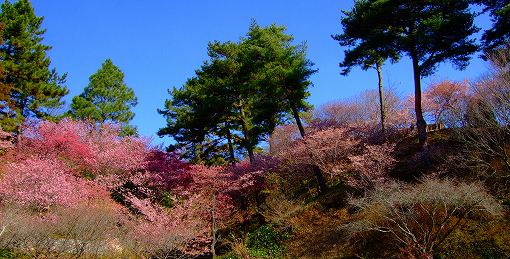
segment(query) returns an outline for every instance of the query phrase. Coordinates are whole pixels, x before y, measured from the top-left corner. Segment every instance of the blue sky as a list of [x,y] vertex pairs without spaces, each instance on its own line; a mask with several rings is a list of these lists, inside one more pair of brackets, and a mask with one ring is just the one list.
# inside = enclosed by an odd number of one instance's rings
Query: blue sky
[[[74,96],[80,94],[88,82],[89,76],[97,71],[105,59],[110,58],[125,74],[125,83],[134,90],[139,102],[134,111],[136,115],[132,123],[137,126],[141,135],[152,136],[155,143],[170,143],[170,138],[161,139],[154,134],[165,125],[165,119],[156,112],[156,108],[162,108],[169,88],[182,85],[207,58],[206,48],[209,41],[236,41],[247,32],[251,19],[256,19],[260,25],[278,24],[287,26],[287,32],[295,37],[296,43],[306,41],[308,45],[308,56],[320,71],[310,79],[314,82],[309,100],[315,107],[326,102],[349,97],[367,89],[375,89],[377,77],[374,71],[363,71],[355,68],[348,77],[340,76],[338,64],[343,59],[343,49],[329,35],[341,33],[341,10],[350,10],[353,0],[283,1],[198,0],[176,1],[90,0],[82,1],[32,0],[36,15],[45,17],[43,25],[46,31],[44,43],[53,47],[49,54],[53,66],[61,73],[68,72],[67,84],[70,90],[67,102]],[[410,94],[413,89],[412,73],[410,61],[405,58],[397,64],[388,64],[383,68],[385,86],[395,88],[402,95]],[[476,79],[487,70],[487,64],[474,55],[471,65],[464,71],[455,71],[449,63],[441,65],[435,76],[422,80],[426,87],[432,81],[447,79],[453,80]],[[477,26],[484,28],[491,24],[487,16],[477,19]]]

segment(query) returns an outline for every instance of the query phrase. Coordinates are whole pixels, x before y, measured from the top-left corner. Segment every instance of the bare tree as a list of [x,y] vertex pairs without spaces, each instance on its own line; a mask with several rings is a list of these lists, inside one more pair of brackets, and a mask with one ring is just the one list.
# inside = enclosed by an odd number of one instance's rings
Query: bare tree
[[468,105],[463,117],[465,127],[457,132],[460,139],[464,144],[466,148],[461,157],[461,161],[464,160],[466,166],[473,167],[473,171],[484,179],[495,179],[497,183],[505,189],[510,178],[510,141],[510,51],[507,47],[487,55],[491,65],[491,69],[490,73],[476,83],[473,87],[471,96],[468,101]]
[[[390,234],[396,245],[410,251],[411,255],[420,258],[432,258],[433,254],[441,245],[446,238],[469,217],[477,215],[494,216],[500,215],[502,209],[498,202],[483,189],[482,185],[475,183],[455,183],[450,180],[439,180],[426,177],[422,182],[416,185],[409,185],[394,183],[378,186],[365,197],[352,199],[351,204],[360,209],[360,219],[343,226],[354,233],[369,231],[376,231]],[[478,220],[484,218],[479,216]]]

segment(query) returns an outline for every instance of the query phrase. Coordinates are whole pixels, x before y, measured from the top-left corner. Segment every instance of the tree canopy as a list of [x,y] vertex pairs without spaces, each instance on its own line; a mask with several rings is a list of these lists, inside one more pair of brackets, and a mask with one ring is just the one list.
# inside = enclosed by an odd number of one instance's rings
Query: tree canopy
[[[415,92],[415,107],[420,144],[426,144],[426,123],[423,117],[421,105],[421,78],[432,75],[440,63],[450,60],[457,69],[464,69],[468,64],[471,55],[478,50],[478,46],[470,36],[479,30],[472,24],[475,16],[469,9],[471,1],[463,0],[440,0],[418,1],[390,0],[357,0],[352,10],[344,14],[348,15],[341,21],[345,29],[344,34],[349,35],[348,39],[340,38],[350,46],[355,46],[354,51],[358,48],[372,50],[387,57],[389,53],[394,53],[396,57],[403,55],[410,57],[413,65]],[[362,53],[357,55],[354,63],[350,62],[346,65],[358,64],[373,53]]]
[[69,92],[65,85],[66,75],[60,76],[55,69],[50,69],[50,60],[46,53],[52,48],[42,43],[45,30],[40,28],[44,18],[35,15],[32,5],[26,0],[20,0],[13,3],[7,0],[1,5],[0,21],[3,25],[3,42],[0,46],[0,56],[5,74],[1,81],[4,86],[9,86],[8,101],[9,105],[2,106],[0,110],[0,122],[4,129],[20,135],[23,123],[29,117],[42,118],[48,118],[52,116],[52,109],[60,107],[64,102],[60,99]]
[[510,0],[475,0],[474,2],[485,6],[485,10],[489,12],[492,18],[493,23],[491,28],[485,31],[482,36],[482,40],[483,46],[485,51],[490,51],[500,47],[508,45],[510,40]]
[[[130,109],[137,104],[137,99],[133,90],[124,83],[124,74],[118,67],[114,65],[111,59],[106,59],[103,63],[100,69],[89,77],[89,83],[85,88],[82,94],[73,98],[69,112],[72,117],[80,119],[84,119],[100,123],[110,122],[124,124],[122,125],[127,126],[130,120],[134,117],[134,113]],[[134,132],[134,127],[128,127],[129,132]]]
[[263,28],[253,22],[246,36],[239,42],[211,42],[208,47],[209,60],[204,63],[193,78],[188,79],[184,86],[170,91],[172,99],[166,101],[165,109],[158,111],[167,118],[168,125],[157,133],[161,136],[170,135],[179,143],[174,148],[186,148],[186,152],[194,161],[200,161],[204,158],[213,156],[219,159],[213,161],[234,161],[236,154],[246,152],[251,159],[258,143],[266,139],[276,126],[286,121],[289,115],[299,119],[299,111],[305,110],[308,106],[304,99],[309,95],[307,90],[311,83],[307,78],[317,70],[311,68],[312,64],[306,57],[306,48],[304,44],[292,46],[293,37],[285,33],[285,27],[273,25]]

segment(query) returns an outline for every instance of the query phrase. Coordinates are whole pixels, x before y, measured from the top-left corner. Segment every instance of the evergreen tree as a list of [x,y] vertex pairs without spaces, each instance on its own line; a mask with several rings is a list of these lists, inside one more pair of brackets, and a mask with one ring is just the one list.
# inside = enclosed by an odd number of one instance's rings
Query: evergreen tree
[[376,39],[372,39],[371,37],[378,36],[382,33],[360,33],[360,28],[355,27],[356,23],[352,21],[360,19],[359,15],[363,15],[356,9],[363,9],[367,2],[365,1],[356,1],[352,11],[343,11],[344,16],[342,20],[343,34],[333,35],[332,38],[337,41],[342,46],[351,48],[344,51],[344,58],[340,65],[343,69],[341,74],[345,76],[348,75],[353,67],[360,66],[364,71],[372,68],[376,70],[378,77],[379,105],[380,107],[380,117],[382,134],[385,135],[385,122],[386,118],[384,92],[382,78],[382,66],[387,59],[389,59],[393,62],[396,62],[399,58],[394,49],[377,46],[373,46],[370,44],[379,41]]
[[125,126],[126,134],[135,134],[134,127],[128,125],[129,121],[134,117],[134,113],[130,109],[137,104],[137,99],[133,90],[124,83],[124,74],[118,67],[114,65],[110,59],[106,59],[99,70],[89,77],[89,84],[85,88],[83,93],[77,96],[72,99],[71,108],[69,112],[70,116],[77,119],[84,119],[99,123],[111,122],[114,123],[119,123]]
[[245,139],[241,134],[241,122],[238,102],[243,97],[238,79],[240,74],[240,67],[238,55],[240,49],[238,44],[230,42],[222,43],[214,42],[209,44],[208,51],[211,60],[206,62],[196,72],[196,76],[187,80],[183,87],[174,89],[170,92],[172,99],[165,102],[165,110],[157,110],[167,118],[167,126],[159,130],[158,135],[171,135],[178,143],[169,148],[174,149],[181,149],[185,158],[195,162],[209,164],[222,164],[227,161],[233,164],[236,160],[234,146],[244,148]]
[[[9,84],[4,83],[5,77],[5,72],[2,63],[0,63],[0,112],[4,112],[8,109],[12,109],[11,102],[9,96],[12,86]],[[0,45],[4,44],[3,43],[3,28],[4,28],[2,24],[0,24]],[[0,124],[0,130],[2,129],[3,125]]]
[[52,109],[60,107],[63,103],[62,98],[68,93],[68,89],[64,86],[66,74],[59,76],[55,69],[50,69],[50,60],[45,54],[52,48],[42,43],[45,30],[40,28],[43,18],[35,15],[33,8],[28,0],[20,0],[12,4],[7,0],[1,6],[0,22],[4,25],[3,36],[3,42],[0,46],[0,56],[5,72],[5,77],[1,79],[2,83],[10,87],[8,97],[10,105],[4,105],[0,110],[0,122],[5,130],[13,132],[20,138],[23,123],[28,117],[43,118],[50,118]]
[[186,147],[187,154],[193,156],[195,161],[204,161],[200,158],[211,157],[212,152],[234,163],[236,154],[242,149],[252,161],[257,145],[268,137],[277,125],[281,123],[295,111],[295,117],[299,119],[298,112],[309,107],[304,100],[308,95],[307,89],[311,84],[307,78],[316,71],[311,68],[311,62],[306,59],[304,45],[294,46],[290,44],[293,38],[285,33],[285,27],[273,25],[263,28],[253,23],[246,37],[238,43],[230,42],[223,43],[217,42],[210,43],[208,49],[210,60],[204,63],[193,78],[189,79],[183,87],[171,91],[172,99],[167,101],[164,110],[158,111],[167,118],[167,126],[158,132],[159,136],[170,135],[178,142],[176,147]]
[[493,24],[491,28],[484,32],[482,36],[482,41],[485,51],[492,51],[500,47],[508,47],[510,44],[510,0],[474,0],[474,3],[483,4],[486,8],[485,10],[490,12],[492,19]]
[[362,42],[367,45],[368,49],[381,51],[381,53],[389,53],[393,51],[398,55],[408,55],[412,61],[415,90],[415,108],[419,140],[422,145],[426,143],[426,123],[423,117],[421,102],[421,78],[432,75],[439,64],[446,61],[450,61],[459,69],[464,69],[468,64],[471,55],[479,49],[474,40],[469,37],[479,30],[473,25],[474,14],[470,12],[469,6],[472,1],[466,0],[437,0],[419,1],[397,0],[357,0],[355,6],[344,21],[348,22],[350,28],[355,28],[351,36],[353,42]]
[[293,117],[302,137],[306,136],[299,113],[309,110],[310,106],[305,100],[309,95],[308,89],[312,84],[309,77],[318,71],[312,68],[314,64],[306,57],[306,52],[307,48],[305,44],[292,45],[293,37],[285,33],[286,29],[284,26],[271,25],[267,27],[261,27],[255,21],[251,24],[248,36],[243,43],[247,48],[245,61],[251,63],[250,67],[256,67],[258,70],[255,83],[264,86],[265,97],[259,94],[265,106],[273,105],[280,115],[280,120],[284,120],[286,116]]

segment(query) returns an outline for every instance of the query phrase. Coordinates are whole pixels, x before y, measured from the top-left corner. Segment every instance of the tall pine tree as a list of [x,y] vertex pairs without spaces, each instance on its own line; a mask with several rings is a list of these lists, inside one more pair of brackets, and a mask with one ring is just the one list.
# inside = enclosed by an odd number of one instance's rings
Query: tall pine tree
[[77,96],[72,99],[71,108],[69,112],[70,116],[77,119],[84,119],[101,124],[106,122],[122,124],[128,135],[136,133],[135,128],[128,125],[129,121],[133,119],[134,114],[131,110],[137,103],[137,99],[133,90],[124,83],[124,73],[118,67],[114,65],[111,59],[106,59],[99,70],[89,77],[89,84],[85,88],[83,93]]
[[[6,111],[7,109],[11,109],[14,107],[10,106],[11,102],[9,96],[12,86],[11,84],[7,84],[3,82],[5,79],[5,73],[2,62],[1,64],[0,62],[0,115],[2,111]],[[0,46],[3,42],[3,30],[4,26],[0,23]],[[1,130],[2,126],[0,123],[0,128]]]
[[421,101],[421,78],[432,75],[440,63],[450,60],[457,69],[463,69],[468,65],[471,55],[478,50],[478,46],[470,36],[479,30],[474,25],[474,14],[468,9],[473,0],[435,0],[419,1],[397,0],[356,0],[354,9],[347,13],[348,17],[342,20],[344,27],[352,28],[350,37],[353,45],[364,44],[371,50],[377,50],[384,54],[394,52],[397,57],[404,55],[408,56],[412,61],[415,93],[415,109],[419,141],[422,145],[426,144],[426,122],[423,117]]
[[365,70],[372,68],[376,70],[378,78],[378,84],[380,113],[381,129],[383,137],[385,133],[385,122],[386,118],[384,94],[382,76],[382,66],[387,59],[396,62],[399,58],[396,52],[393,48],[388,48],[375,45],[374,47],[371,43],[376,43],[380,40],[371,38],[382,35],[379,33],[363,33],[363,29],[356,26],[356,21],[364,14],[356,10],[366,8],[368,1],[356,1],[351,11],[343,11],[344,16],[342,20],[343,33],[332,36],[334,40],[338,41],[341,46],[350,47],[344,53],[344,60],[339,64],[342,69],[341,75],[347,76],[350,72],[352,68],[358,66]]
[[4,105],[0,110],[0,123],[5,130],[13,132],[20,138],[23,124],[26,119],[32,117],[45,119],[51,117],[52,109],[60,107],[63,103],[62,98],[69,92],[65,85],[65,75],[59,76],[55,69],[50,69],[50,60],[46,54],[52,48],[42,43],[45,30],[40,28],[43,18],[35,15],[33,8],[28,0],[20,0],[12,4],[10,1],[6,0],[1,6],[0,22],[4,25],[3,36],[3,42],[0,46],[0,59],[4,65],[5,75],[0,81],[10,87],[8,101],[11,105]]
[[253,22],[247,35],[239,43],[227,42],[223,43],[215,42],[209,44],[208,52],[210,60],[204,63],[193,78],[189,79],[183,87],[171,91],[172,98],[165,103],[165,109],[158,111],[167,118],[167,125],[158,132],[159,136],[170,135],[178,142],[176,147],[185,148],[186,154],[191,156],[192,160],[199,161],[210,158],[227,158],[231,163],[235,160],[234,155],[236,146],[252,160],[258,144],[268,138],[276,126],[292,115],[299,124],[299,112],[308,108],[305,98],[309,95],[307,90],[311,83],[307,78],[317,70],[310,68],[313,64],[306,58],[304,45],[292,46],[292,36],[285,34],[285,27],[273,25],[262,28]]

